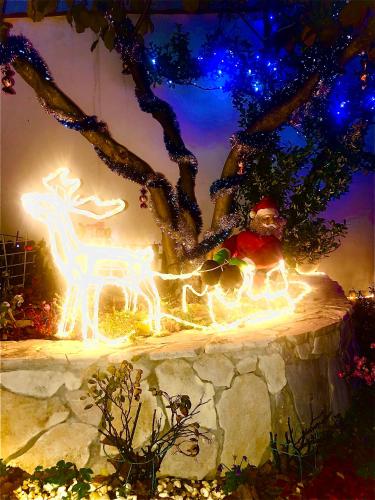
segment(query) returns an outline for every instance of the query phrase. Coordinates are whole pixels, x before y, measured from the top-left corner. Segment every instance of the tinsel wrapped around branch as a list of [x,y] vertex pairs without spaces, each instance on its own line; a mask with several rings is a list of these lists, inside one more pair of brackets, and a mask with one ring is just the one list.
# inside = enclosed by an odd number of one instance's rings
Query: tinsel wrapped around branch
[[198,163],[194,154],[187,149],[182,138],[179,124],[175,113],[168,103],[155,95],[151,87],[152,81],[147,70],[148,64],[147,56],[142,36],[137,31],[129,18],[126,18],[120,22],[111,21],[116,34],[114,46],[121,57],[125,74],[131,74],[135,84],[135,94],[141,110],[152,115],[162,126],[165,146],[168,152],[170,159],[178,165],[180,173],[176,188],[181,216],[185,218],[188,225],[195,235],[196,240],[202,228],[202,215],[195,194],[195,183],[198,167]]
[[[198,206],[193,204],[182,189],[176,191],[163,174],[155,172],[149,165],[117,142],[112,138],[105,123],[98,121],[95,116],[87,116],[55,85],[46,65],[29,41],[23,37],[9,36],[6,43],[0,46],[9,44],[13,49],[4,49],[0,64],[11,62],[16,70],[36,91],[43,108],[60,123],[66,127],[79,132],[94,145],[95,151],[103,162],[114,172],[129,180],[146,186],[151,194],[156,219],[165,236],[169,241],[171,258],[171,262],[176,262],[175,255],[181,255],[181,260],[202,258],[208,251],[217,246],[228,237],[236,224],[236,217],[227,218],[223,217],[219,222],[216,230],[206,234],[202,241],[197,244],[195,235],[185,226],[184,232],[180,232],[184,225],[181,221],[181,199],[185,205],[189,205],[189,210],[199,216],[200,212]],[[243,179],[237,176],[233,179],[221,181],[213,188],[212,195],[218,197],[225,193],[229,186],[236,190]],[[22,58],[24,53],[28,54],[26,59]],[[196,165],[189,168],[196,170]],[[253,142],[255,149],[255,138]]]
[[[60,123],[66,127],[79,132],[93,145],[97,154],[110,169],[125,178],[144,186],[150,192],[155,218],[163,232],[163,247],[169,272],[179,272],[182,260],[200,259],[229,236],[238,222],[236,214],[232,214],[235,197],[244,181],[249,181],[248,173],[265,151],[274,145],[277,135],[275,131],[290,120],[297,122],[297,112],[304,118],[305,112],[304,106],[312,99],[323,100],[341,69],[352,57],[371,46],[375,33],[375,18],[372,9],[368,16],[367,23],[354,35],[338,35],[336,41],[329,47],[315,46],[308,50],[301,60],[300,69],[296,77],[287,85],[270,95],[249,122],[246,129],[233,137],[231,150],[224,165],[221,177],[212,184],[210,191],[215,207],[210,230],[198,244],[198,237],[202,224],[200,210],[195,197],[195,180],[198,166],[196,158],[185,146],[176,116],[169,104],[154,95],[148,73],[148,64],[142,38],[137,35],[130,20],[126,19],[125,28],[120,35],[116,34],[114,46],[121,56],[125,73],[132,75],[136,88],[136,95],[141,109],[154,117],[162,126],[166,148],[172,161],[178,163],[180,174],[176,188],[161,174],[156,172],[149,164],[112,138],[106,125],[94,116],[88,116],[57,87],[44,61],[25,37],[9,36],[0,45],[0,65],[12,65],[22,78],[34,89],[44,108]],[[243,162],[245,170],[240,172],[238,166]],[[325,94],[320,92],[324,88],[328,89]]]

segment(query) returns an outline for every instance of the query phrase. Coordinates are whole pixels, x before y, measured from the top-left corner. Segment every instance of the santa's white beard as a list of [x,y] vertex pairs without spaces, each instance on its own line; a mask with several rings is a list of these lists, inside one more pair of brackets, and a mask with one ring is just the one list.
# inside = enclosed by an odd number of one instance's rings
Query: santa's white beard
[[273,224],[268,225],[263,222],[261,217],[259,216],[255,216],[250,222],[249,226],[250,230],[260,235],[267,236],[274,235],[276,238],[279,232],[277,226]]

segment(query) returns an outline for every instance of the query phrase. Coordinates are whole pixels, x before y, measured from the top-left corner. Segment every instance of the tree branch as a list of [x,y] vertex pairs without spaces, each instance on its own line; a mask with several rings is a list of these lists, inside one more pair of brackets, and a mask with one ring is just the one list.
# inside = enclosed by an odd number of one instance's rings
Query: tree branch
[[[81,135],[111,160],[116,163],[116,172],[123,177],[135,180],[134,176],[141,184],[158,176],[150,165],[112,138],[108,130],[104,128],[96,131],[80,131]],[[63,92],[57,86],[54,82],[44,79],[29,61],[16,57],[12,62],[13,67],[28,85],[33,88],[39,98],[46,106],[50,110],[57,114],[77,120],[83,120],[87,115]],[[167,197],[163,189],[158,187],[150,187],[149,190],[157,218],[164,223],[170,224],[173,216]],[[163,245],[169,272],[178,272],[179,268],[176,255],[176,243],[167,235],[163,233]],[[133,179],[128,173],[134,174]]]
[[[135,93],[141,109],[150,114],[161,126],[163,130],[165,143],[171,160],[177,163],[180,173],[177,185],[179,208],[187,226],[196,241],[202,225],[200,211],[195,194],[195,178],[197,170],[197,159],[186,147],[181,135],[180,127],[176,116],[171,106],[165,101],[156,96],[151,88],[151,82],[147,70],[148,63],[143,38],[137,31],[142,19],[139,19],[135,27],[132,49],[124,48],[121,42],[121,26],[117,36],[119,41],[115,45],[117,50],[120,54],[124,65],[125,71],[131,75],[135,84]],[[145,10],[144,16],[148,14]]]
[[[281,125],[286,122],[293,112],[303,104],[309,100],[313,91],[320,79],[320,74],[317,70],[309,76],[306,80],[302,82],[297,92],[280,104],[270,109],[256,120],[247,130],[247,134],[251,135],[257,132],[269,132],[276,129]],[[357,35],[342,53],[338,61],[341,67],[345,65],[356,55],[370,47],[375,37],[375,8],[371,9],[367,24],[363,30]],[[217,229],[220,218],[230,213],[235,194],[228,194],[222,196],[217,199],[214,210],[211,227],[214,232]],[[228,156],[223,168],[221,179],[233,176],[237,173],[239,159],[241,152],[239,146],[234,146]]]

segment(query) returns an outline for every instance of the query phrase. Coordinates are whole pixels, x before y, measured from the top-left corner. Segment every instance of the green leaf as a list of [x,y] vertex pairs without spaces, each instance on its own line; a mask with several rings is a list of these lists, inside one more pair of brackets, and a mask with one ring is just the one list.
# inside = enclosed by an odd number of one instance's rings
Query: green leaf
[[240,268],[241,269],[247,267],[247,263],[243,260],[238,258],[233,258],[229,259],[229,265],[236,266]]
[[213,257],[213,260],[219,264],[220,265],[224,263],[225,261],[229,259],[230,255],[229,249],[223,248],[217,252]]
[[151,17],[146,15],[142,22],[138,27],[138,32],[142,35],[144,36],[145,35],[148,33],[152,33],[154,30],[154,26],[151,20]]
[[96,39],[92,44],[90,48],[90,51],[93,52],[98,44],[99,40],[100,39]]
[[90,27],[95,33],[99,33],[102,29],[102,31],[107,28],[108,24],[108,23],[104,16],[98,11],[91,11],[90,14]]
[[57,5],[57,0],[28,0],[27,13],[28,17],[30,17],[34,22],[38,22],[42,20],[46,15],[51,14],[56,11]]
[[91,409],[93,406],[93,404],[89,404],[85,406],[84,409],[85,410]]
[[105,45],[108,50],[111,51],[112,51],[114,47],[115,35],[115,31],[112,29],[107,29],[103,35],[102,37]]
[[74,20],[75,26],[77,33],[81,33],[85,31],[86,28],[90,27],[91,18],[91,14],[90,13],[85,7],[83,4],[77,4],[79,5],[74,5],[71,10],[71,13]]
[[10,30],[13,26],[12,24],[4,21],[0,22],[0,42],[4,42],[6,39],[8,35]]

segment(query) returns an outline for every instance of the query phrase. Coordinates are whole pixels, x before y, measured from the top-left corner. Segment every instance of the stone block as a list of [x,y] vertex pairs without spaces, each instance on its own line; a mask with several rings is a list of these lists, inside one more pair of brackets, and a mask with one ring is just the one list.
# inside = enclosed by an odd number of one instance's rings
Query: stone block
[[160,471],[160,476],[169,476],[183,478],[197,479],[210,478],[215,476],[217,464],[218,443],[214,440],[208,443],[207,441],[201,439],[199,442],[200,450],[199,454],[195,457],[189,457],[177,452],[172,448],[169,450],[162,463]]
[[318,360],[303,360],[286,365],[286,376],[288,384],[292,392],[295,406],[298,415],[302,426],[305,427],[309,425],[311,420],[311,411],[315,417],[322,411],[328,412],[330,404],[328,381],[322,372],[321,364]]
[[10,465],[20,467],[30,473],[33,472],[36,466],[50,467],[56,464],[59,460],[63,460],[72,462],[79,468],[84,467],[88,462],[90,455],[89,447],[98,434],[97,430],[89,425],[81,423],[69,423],[71,422],[57,425],[43,434],[27,452],[11,461]]
[[238,360],[236,366],[237,371],[241,374],[250,373],[255,371],[257,366],[257,362],[258,360],[257,356],[252,356],[248,355],[248,356]]
[[193,363],[193,367],[202,380],[212,382],[214,386],[222,386],[229,387],[234,375],[234,368],[232,363],[224,354],[210,355],[203,354]]
[[287,383],[285,375],[285,363],[282,357],[278,353],[274,353],[269,355],[263,356],[259,356],[259,363],[258,365],[260,370],[263,374],[266,380],[269,392],[272,394],[275,394],[282,390],[282,389]]
[[290,424],[294,432],[294,436],[299,436],[301,431],[301,426],[293,403],[293,399],[286,386],[282,391],[274,395],[272,407],[272,430],[274,434],[277,434],[278,438],[278,443],[281,443],[285,441],[285,432],[288,431],[288,419],[290,419]]
[[258,465],[262,458],[269,444],[269,433],[271,429],[271,414],[269,394],[265,382],[253,374],[245,374],[235,378],[231,388],[224,391],[217,406],[220,427],[224,430],[224,442],[220,461],[228,466],[233,464],[233,454],[239,458],[246,454],[252,464]]
[[296,345],[295,352],[297,356],[298,357],[303,360],[308,359],[311,357],[312,352],[312,348],[309,342],[304,342],[306,343],[298,344]]
[[336,358],[328,358],[328,380],[330,392],[330,409],[333,415],[339,414],[344,415],[348,408],[350,404],[349,393],[348,385],[343,379],[339,378],[338,373],[342,368],[338,359]]
[[86,394],[85,391],[79,390],[75,391],[71,391],[66,393],[66,398],[69,405],[75,416],[82,422],[98,427],[101,419],[102,414],[100,410],[95,406],[87,410],[83,408],[92,401],[88,398],[84,400],[79,399]]
[[184,360],[175,360],[167,360],[163,362],[155,368],[156,375],[158,380],[159,388],[165,391],[170,395],[187,394],[190,398],[193,407],[197,405],[201,399],[208,402],[201,407],[199,413],[194,419],[202,426],[208,429],[216,429],[216,415],[214,401],[214,390],[212,384],[201,381],[195,374],[189,363]]
[[59,423],[67,419],[69,415],[69,409],[61,403],[59,399],[55,397],[45,400],[36,399],[31,397],[15,394],[0,388],[1,414],[1,420],[0,424],[1,436],[0,444],[1,448],[1,457],[5,459],[27,445],[29,441],[40,433]]
[[317,355],[325,354],[329,354],[334,355],[338,351],[340,342],[340,331],[336,324],[331,329],[327,329],[323,334],[315,337],[314,341],[312,354]]
[[15,371],[2,372],[0,375],[0,382],[3,387],[15,393],[41,398],[48,398],[54,395],[61,386],[65,384],[71,389],[78,389],[81,384],[80,378],[69,372],[46,370],[13,370]]

